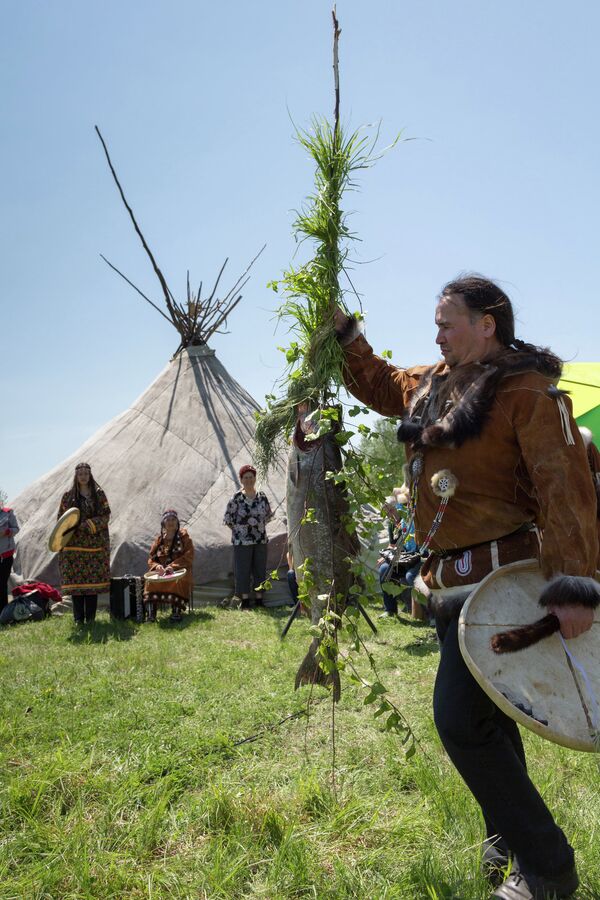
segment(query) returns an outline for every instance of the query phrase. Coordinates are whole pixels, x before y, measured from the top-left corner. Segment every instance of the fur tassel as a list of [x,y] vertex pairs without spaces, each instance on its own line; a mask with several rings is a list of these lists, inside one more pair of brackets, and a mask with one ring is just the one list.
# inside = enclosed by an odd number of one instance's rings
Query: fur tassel
[[595,610],[600,604],[600,585],[595,579],[577,576],[559,575],[549,582],[543,591],[539,599],[539,604],[544,608],[551,606],[561,606],[582,605]]
[[[447,445],[446,437],[447,438],[446,430],[443,425],[436,423],[429,426],[423,431],[422,441],[423,445],[438,446]],[[452,440],[454,440],[454,436],[452,436]]]
[[534,623],[493,635],[490,642],[493,651],[497,654],[515,652],[531,646],[544,638],[549,636],[559,630],[560,624],[558,617],[553,614],[549,614]]
[[423,430],[421,425],[409,419],[404,419],[398,427],[397,432],[397,438],[400,443],[413,443],[419,440],[421,437]]
[[[545,609],[552,606],[561,607],[580,605],[593,609],[600,605],[600,585],[592,578],[561,575],[553,579],[544,589],[538,601],[540,606]],[[490,643],[494,652],[499,653],[515,652],[530,646],[561,629],[558,616],[551,613],[534,623],[493,635]]]
[[553,384],[548,387],[547,392],[549,396],[553,399],[557,399],[561,397],[569,396],[569,392],[560,389],[555,385]]

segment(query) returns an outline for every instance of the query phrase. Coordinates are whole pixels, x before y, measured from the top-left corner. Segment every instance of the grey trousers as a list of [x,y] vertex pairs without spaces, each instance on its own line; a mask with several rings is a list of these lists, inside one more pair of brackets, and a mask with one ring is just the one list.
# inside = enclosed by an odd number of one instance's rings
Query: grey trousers
[[267,544],[266,544],[234,545],[234,567],[235,593],[238,597],[250,593],[251,577],[254,589],[266,579]]

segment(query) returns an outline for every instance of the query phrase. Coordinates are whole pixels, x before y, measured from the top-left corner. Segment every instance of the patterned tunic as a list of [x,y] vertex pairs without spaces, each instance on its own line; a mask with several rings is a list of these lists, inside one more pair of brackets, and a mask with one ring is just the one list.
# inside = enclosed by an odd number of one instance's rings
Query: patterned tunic
[[252,499],[247,498],[241,489],[233,497],[228,503],[223,522],[232,529],[232,544],[237,545],[243,545],[264,544],[268,542],[266,531],[266,524],[273,516],[268,499],[263,492],[258,491]]
[[[95,594],[108,591],[110,587],[110,548],[108,524],[110,516],[110,509],[106,496],[102,490],[97,489],[98,509],[94,511],[92,501],[81,496],[79,501],[81,514],[80,523],[74,532],[70,542],[58,555],[62,594],[74,595]],[[67,509],[77,505],[72,489],[63,495],[58,512],[58,519]]]

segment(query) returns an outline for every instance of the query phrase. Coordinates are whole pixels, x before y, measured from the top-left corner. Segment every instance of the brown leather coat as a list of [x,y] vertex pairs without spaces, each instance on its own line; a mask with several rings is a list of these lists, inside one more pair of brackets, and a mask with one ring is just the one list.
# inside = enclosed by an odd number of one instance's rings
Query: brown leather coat
[[[549,393],[552,381],[534,369],[504,376],[496,386],[494,399],[477,434],[457,446],[423,446],[424,470],[419,479],[415,521],[417,542],[421,543],[429,531],[440,502],[431,489],[431,477],[442,469],[449,469],[459,481],[432,542],[432,551],[443,552],[472,547],[509,535],[532,523],[544,530],[540,558],[545,577],[560,573],[582,576],[593,576],[598,564],[598,537],[596,523],[596,501],[584,445],[572,416],[569,398],[562,398],[563,417],[557,396]],[[361,335],[345,347],[347,389],[365,405],[385,416],[405,416],[425,378],[446,379],[450,371],[445,364],[398,369],[375,355],[366,340]],[[524,557],[532,553],[524,541]],[[414,453],[407,444],[408,460]]]

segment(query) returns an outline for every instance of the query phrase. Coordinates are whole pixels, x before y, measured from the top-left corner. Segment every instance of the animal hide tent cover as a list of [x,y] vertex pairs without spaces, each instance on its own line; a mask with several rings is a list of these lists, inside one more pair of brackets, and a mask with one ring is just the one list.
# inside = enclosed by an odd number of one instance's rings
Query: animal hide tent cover
[[[239,487],[238,469],[253,458],[256,402],[229,374],[207,345],[190,346],[180,352],[132,406],[101,429],[65,461],[24,490],[12,503],[21,525],[14,571],[16,578],[37,578],[57,586],[59,580],[57,558],[47,548],[47,536],[55,521],[61,496],[72,484],[75,464],[82,459],[90,463],[95,480],[106,492],[112,513],[110,523],[112,576],[145,572],[149,547],[160,529],[160,516],[165,508],[175,508],[195,544],[194,581],[200,584],[227,577],[232,571],[231,531],[221,523],[227,501]],[[267,482],[260,486],[268,496],[275,516],[268,526],[270,540],[269,568],[279,564],[285,549],[286,535],[285,506],[285,460],[280,461],[271,472]]]

